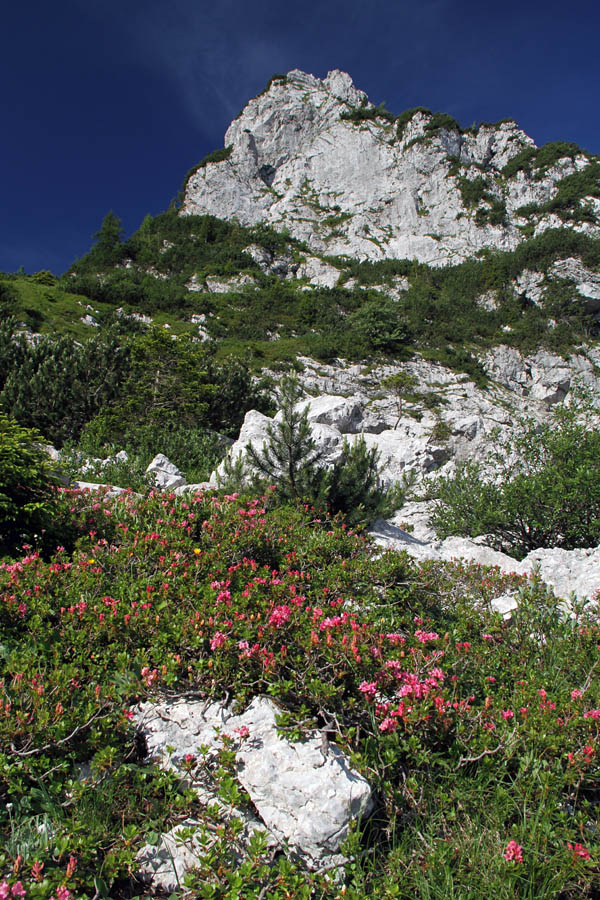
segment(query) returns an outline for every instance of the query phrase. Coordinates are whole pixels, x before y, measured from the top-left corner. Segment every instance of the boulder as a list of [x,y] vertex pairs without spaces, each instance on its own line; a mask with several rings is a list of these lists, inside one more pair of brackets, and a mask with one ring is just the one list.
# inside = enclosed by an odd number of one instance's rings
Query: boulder
[[235,744],[236,776],[249,794],[263,825],[276,840],[287,843],[294,854],[311,867],[318,867],[325,861],[344,861],[337,852],[348,834],[351,820],[368,816],[372,808],[371,790],[366,780],[352,768],[347,757],[336,745],[330,744],[317,733],[312,733],[303,741],[291,741],[277,733],[276,717],[280,711],[269,697],[256,697],[242,715],[234,715],[230,707],[181,699],[168,704],[142,703],[134,712],[134,721],[144,736],[149,755],[163,767],[175,771],[183,778],[191,781],[202,802],[209,802],[206,781],[195,782],[186,759],[196,755],[201,744],[214,752],[220,745],[219,734],[243,735]]
[[162,490],[173,490],[185,484],[185,477],[173,463],[171,463],[165,455],[158,453],[148,466],[146,472],[152,475],[157,487]]
[[340,273],[338,269],[316,257],[309,257],[297,268],[296,277],[300,279],[306,279],[313,287],[321,287],[332,288],[336,286],[339,280]]
[[[72,487],[78,490],[94,492],[101,491],[104,498],[111,498],[127,492],[127,490],[121,487],[100,483],[91,483],[83,481],[74,481]],[[135,496],[142,496],[140,495],[133,492]]]

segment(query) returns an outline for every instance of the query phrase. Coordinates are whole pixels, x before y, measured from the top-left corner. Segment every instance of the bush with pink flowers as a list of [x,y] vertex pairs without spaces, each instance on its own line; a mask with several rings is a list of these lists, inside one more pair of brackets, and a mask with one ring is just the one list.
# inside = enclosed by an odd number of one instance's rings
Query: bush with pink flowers
[[[600,678],[600,621],[596,609],[567,618],[539,582],[464,563],[418,563],[401,554],[376,551],[364,535],[306,505],[276,506],[271,496],[124,494],[116,499],[64,490],[57,504],[69,543],[47,558],[31,547],[0,566],[0,889],[40,899],[147,896],[136,877],[135,854],[141,846],[189,817],[204,819],[219,837],[190,886],[191,896],[251,900],[262,898],[470,897],[594,898],[600,890]],[[374,788],[377,806],[369,821],[349,838],[344,885],[326,872],[307,874],[283,854],[277,857],[257,843],[240,866],[226,853],[232,825],[222,823],[171,775],[146,763],[130,719],[134,703],[181,692],[246,704],[257,694],[272,695],[285,711],[286,734],[324,726]],[[519,593],[519,608],[509,624],[491,610],[490,599],[509,590]],[[224,786],[233,791],[233,772],[222,772]]]

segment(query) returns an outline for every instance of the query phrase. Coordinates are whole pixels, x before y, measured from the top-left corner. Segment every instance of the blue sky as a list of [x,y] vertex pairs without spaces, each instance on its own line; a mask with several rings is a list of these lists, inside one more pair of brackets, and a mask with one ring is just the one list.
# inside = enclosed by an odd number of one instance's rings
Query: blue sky
[[127,234],[135,230],[145,215],[163,211],[178,191],[188,170],[212,149],[221,146],[228,123],[273,74],[299,68],[323,78],[333,67],[347,71],[375,104],[384,101],[393,113],[418,105],[450,113],[464,125],[512,116],[538,144],[559,139],[576,142],[591,152],[600,153],[600,120],[598,116],[600,6],[592,0],[473,2],[469,0],[283,0],[212,0],[28,0],[3,9],[3,51],[0,57],[0,76],[3,87],[0,253],[0,271],[15,271],[21,264],[28,273],[44,268],[60,273],[89,248],[105,214],[111,209],[122,218]]

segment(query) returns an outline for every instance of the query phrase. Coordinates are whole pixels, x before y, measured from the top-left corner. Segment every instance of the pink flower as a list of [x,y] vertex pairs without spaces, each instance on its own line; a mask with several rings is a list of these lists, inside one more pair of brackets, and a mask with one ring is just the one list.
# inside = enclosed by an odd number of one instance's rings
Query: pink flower
[[238,735],[240,738],[244,739],[248,737],[250,733],[248,726],[244,725],[234,729],[234,733]]
[[504,857],[507,861],[511,861],[517,863],[523,863],[522,848],[516,841],[512,840],[508,843],[504,853]]
[[275,627],[279,627],[289,620],[291,613],[291,608],[287,605],[281,605],[274,608],[268,620],[269,624]]
[[511,720],[514,716],[514,714],[512,710],[508,709],[502,712],[502,718],[506,720],[507,721]]
[[21,881],[18,881],[13,884],[11,891],[12,898],[21,898],[26,896],[26,892],[22,885]]
[[222,633],[217,631],[214,635],[210,642],[210,649],[214,651],[215,650],[221,647],[225,644],[227,639],[226,635]]
[[415,638],[420,642],[424,644],[430,642],[435,641],[439,639],[439,634],[435,632],[426,632],[418,628],[415,632]]
[[591,857],[590,853],[585,849],[581,843],[576,843],[573,846],[571,843],[567,843],[568,849],[573,853],[573,857],[579,857],[584,860],[589,860]]
[[0,885],[0,900],[6,900],[10,895],[10,890],[8,882],[4,879]]
[[384,733],[387,733],[395,731],[397,727],[397,722],[390,717],[386,717],[379,725],[379,730]]
[[571,693],[571,699],[574,700],[580,699],[583,695],[582,691],[578,689],[574,689]]
[[43,875],[44,863],[36,860],[32,867],[32,874],[33,878],[37,881],[42,881]]
[[372,698],[376,695],[377,691],[377,686],[375,682],[371,682],[363,681],[359,686],[359,690],[368,697]]
[[600,709],[593,709],[595,710],[591,710],[584,713],[584,718],[591,718],[596,720],[600,719]]
[[62,885],[57,888],[56,893],[56,900],[72,900],[72,893],[64,886]]

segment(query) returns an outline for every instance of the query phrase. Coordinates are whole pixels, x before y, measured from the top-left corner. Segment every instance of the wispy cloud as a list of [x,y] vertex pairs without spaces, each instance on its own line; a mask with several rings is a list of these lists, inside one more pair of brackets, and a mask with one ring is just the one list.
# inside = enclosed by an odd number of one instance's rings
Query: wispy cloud
[[276,20],[269,22],[269,10],[272,18],[273,3],[259,2],[247,8],[238,0],[222,0],[218,4],[188,0],[172,0],[167,4],[159,0],[121,4],[121,0],[107,0],[101,6],[91,7],[86,0],[72,0],[82,12],[104,21],[110,19],[112,32],[118,35],[120,52],[129,56],[135,63],[166,77],[174,84],[179,99],[200,130],[210,136],[223,131],[251,95],[261,89],[271,74],[286,69],[290,55],[290,32],[284,27],[280,29]]

